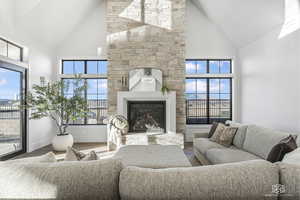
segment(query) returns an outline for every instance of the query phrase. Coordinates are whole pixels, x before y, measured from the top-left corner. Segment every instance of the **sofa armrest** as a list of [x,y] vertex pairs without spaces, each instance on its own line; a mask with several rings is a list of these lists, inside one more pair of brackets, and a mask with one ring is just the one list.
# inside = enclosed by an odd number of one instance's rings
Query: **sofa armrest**
[[193,138],[208,138],[208,132],[199,132],[201,133],[197,132],[199,133],[193,133]]

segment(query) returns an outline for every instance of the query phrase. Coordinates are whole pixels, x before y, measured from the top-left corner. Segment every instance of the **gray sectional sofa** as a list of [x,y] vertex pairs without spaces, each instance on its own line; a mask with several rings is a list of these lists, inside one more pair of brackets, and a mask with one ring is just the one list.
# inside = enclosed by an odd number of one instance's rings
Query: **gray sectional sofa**
[[[0,163],[0,199],[41,199],[100,200],[197,200],[264,200],[269,199],[296,200],[300,198],[300,167],[295,165],[287,164],[275,164],[262,160],[255,160],[235,163],[195,167],[156,169],[133,167],[134,166],[123,167],[121,161],[116,159],[103,159],[103,160],[80,162],[35,163],[21,162],[4,162]],[[275,190],[271,188],[279,184],[285,184],[285,192],[278,196]]]
[[[198,159],[203,165],[216,164],[220,164],[238,162],[244,161],[255,160],[259,159],[266,160],[269,153],[274,145],[275,145],[281,140],[289,136],[292,133],[283,132],[265,128],[259,126],[253,125],[248,125],[231,122],[227,122],[230,126],[237,127],[238,129],[233,141],[233,145],[228,148],[221,145],[217,143],[210,141],[208,137],[208,133],[202,133],[194,134],[193,145],[195,155]],[[298,146],[300,147],[300,138],[298,136],[297,141]]]
[[290,134],[288,133],[275,131],[252,125],[246,125],[231,123],[231,126],[239,126],[238,131],[230,148],[226,148],[210,141],[205,134],[197,134],[194,140],[194,149],[198,159],[212,165],[196,167],[178,167],[159,169],[125,166],[119,158],[104,159],[93,161],[82,161],[56,162],[46,156],[14,161],[0,162],[0,199],[34,199],[107,200],[278,200],[300,200],[300,174],[299,149],[294,151],[295,154],[290,154],[285,162],[271,163],[265,160],[272,146]]

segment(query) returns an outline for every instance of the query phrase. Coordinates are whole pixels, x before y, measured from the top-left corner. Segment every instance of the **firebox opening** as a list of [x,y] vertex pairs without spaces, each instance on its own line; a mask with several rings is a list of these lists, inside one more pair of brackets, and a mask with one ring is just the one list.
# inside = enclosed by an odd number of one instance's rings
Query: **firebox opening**
[[166,131],[166,108],[165,101],[128,101],[128,109],[127,109],[129,125],[129,132],[161,132],[165,133]]

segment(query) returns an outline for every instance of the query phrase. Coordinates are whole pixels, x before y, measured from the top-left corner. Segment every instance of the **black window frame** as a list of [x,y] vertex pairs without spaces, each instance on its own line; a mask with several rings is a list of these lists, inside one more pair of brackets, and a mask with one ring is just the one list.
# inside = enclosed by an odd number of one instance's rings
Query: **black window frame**
[[[24,48],[16,44],[1,37],[0,36],[0,40],[4,42],[5,44],[6,42],[6,55],[4,56],[5,55],[0,55],[6,57],[13,60],[21,62],[25,61],[24,60]],[[11,45],[19,49],[20,51],[20,60],[17,60],[10,57],[9,57],[8,53],[9,55],[9,49],[8,45]]]
[[[189,99],[186,99],[186,124],[189,125],[208,125],[213,123],[214,121],[219,122],[223,122],[227,120],[232,120],[233,116],[233,77],[229,77],[228,75],[232,75],[232,59],[186,59],[186,60],[185,64],[187,61],[205,61],[206,63],[206,73],[196,74],[198,73],[192,74],[187,74],[186,72],[186,76],[185,80],[192,79],[196,80],[199,79],[206,80],[206,88],[207,86],[206,93],[206,119],[204,123],[193,122],[189,120],[188,111],[188,103]],[[220,79],[225,79],[230,81],[230,93],[225,94],[229,94],[230,100],[229,98],[230,104],[229,102],[230,108],[230,117],[228,118],[219,118],[219,120],[215,119],[213,120],[210,116],[210,94],[211,96],[210,89],[210,80],[212,80],[213,79],[217,79],[222,80]],[[215,74],[219,76],[217,77],[211,77],[211,75],[216,75],[210,73],[210,69],[209,62],[211,61],[229,61],[230,63],[230,73],[221,73]],[[220,107],[219,110],[223,110]],[[187,94],[186,91],[185,94]],[[218,93],[221,94],[223,93]]]
[[[76,75],[74,74],[64,74],[64,70],[63,63],[66,62],[75,62],[73,61],[78,62],[76,61],[80,62],[84,62],[84,73],[82,74],[87,74],[87,62],[88,62],[92,61],[91,62],[95,61],[93,62],[103,61],[108,62],[108,60],[104,59],[63,59],[61,63],[61,74],[64,75]],[[93,75],[108,75],[106,74],[90,74]]]
[[[87,74],[87,62],[92,61],[98,62],[101,61],[108,62],[107,60],[101,59],[63,59],[61,63],[61,74],[64,75],[68,76],[69,77],[62,77],[61,79],[62,81],[67,80],[74,80],[74,78],[70,77],[69,76],[75,75],[77,74],[64,74],[64,66],[63,66],[65,61],[76,62],[76,61],[83,62],[84,62],[84,75],[95,75],[95,77],[82,77],[83,81],[84,79],[84,84],[87,84],[87,80],[91,79],[108,80],[107,75],[108,74]],[[68,125],[73,126],[89,126],[102,125],[106,125],[103,123],[88,124],[88,117],[87,115],[84,119],[84,123],[81,124],[77,123],[71,123]],[[84,96],[86,100],[87,101],[88,101],[87,96],[88,98],[88,93],[87,88],[84,92]],[[106,98],[106,106],[107,104],[106,113],[108,110],[108,101]],[[101,76],[107,76],[105,77],[96,77],[100,75]],[[88,108],[89,110],[92,109],[97,109],[95,108]],[[97,94],[98,96],[98,92],[97,90]]]

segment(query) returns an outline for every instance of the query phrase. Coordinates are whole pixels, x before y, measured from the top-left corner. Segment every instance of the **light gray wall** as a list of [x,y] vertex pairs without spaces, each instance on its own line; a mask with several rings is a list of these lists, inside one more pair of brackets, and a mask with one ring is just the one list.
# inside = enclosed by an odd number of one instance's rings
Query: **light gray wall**
[[241,102],[240,113],[242,122],[247,123],[251,123],[261,125],[267,127],[288,131],[300,131],[300,81],[299,77],[300,73],[300,32],[299,30],[281,39],[278,38],[282,26],[278,26],[273,30],[262,37],[258,40],[239,50],[241,66]]
[[[28,48],[28,58],[29,62],[24,66],[28,67],[29,87],[30,89],[33,84],[39,83],[40,76],[44,76],[46,79],[51,80],[55,78],[55,74],[53,72],[53,64],[54,58],[52,52],[48,49],[42,46],[29,36],[22,30],[17,28],[15,23],[14,6],[14,1],[10,0],[2,0],[0,8],[0,36],[19,44],[20,45]],[[52,138],[55,133],[55,129],[54,125],[50,119],[46,118],[39,120],[31,120],[29,121],[27,142],[28,140],[28,151],[32,151],[39,148],[51,143]]]

